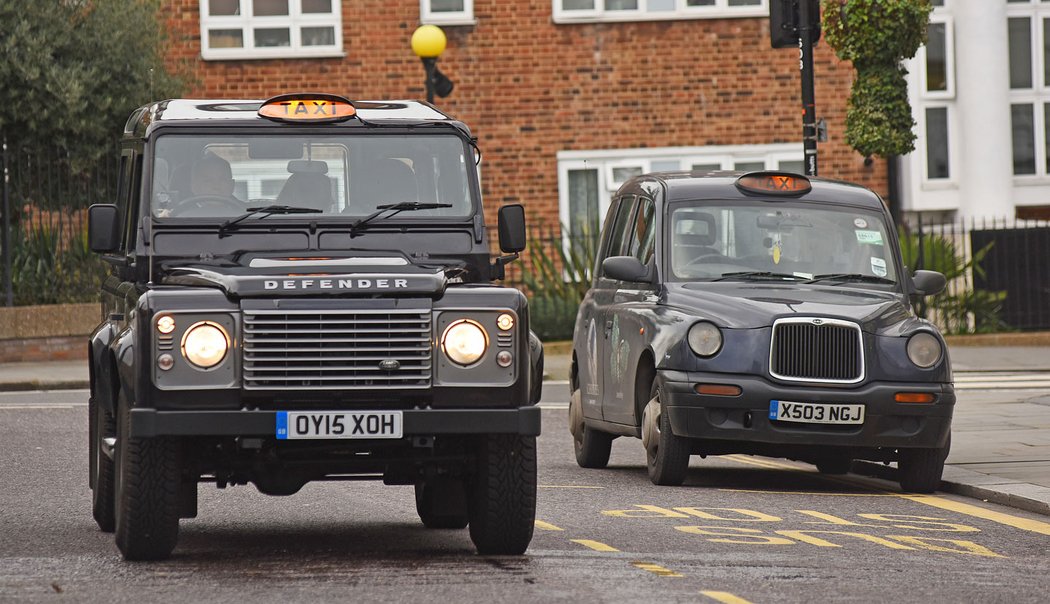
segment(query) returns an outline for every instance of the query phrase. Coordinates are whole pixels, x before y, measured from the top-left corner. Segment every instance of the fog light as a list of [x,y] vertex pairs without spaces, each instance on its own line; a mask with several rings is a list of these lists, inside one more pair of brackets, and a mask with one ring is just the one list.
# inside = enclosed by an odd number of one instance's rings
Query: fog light
[[502,331],[508,331],[512,329],[514,325],[514,320],[513,316],[507,313],[499,315],[497,319],[497,327]]
[[699,394],[705,395],[726,396],[739,396],[743,390],[738,386],[732,385],[710,384],[696,384],[694,390]]
[[170,354],[166,353],[159,356],[157,360],[157,364],[158,368],[164,371],[167,371],[173,368],[174,362],[174,357]]
[[513,355],[508,351],[500,351],[496,357],[497,364],[501,367],[505,368],[510,366],[513,361]]
[[931,393],[921,393],[901,392],[895,394],[895,401],[901,403],[933,403],[936,397]]
[[156,322],[156,326],[159,333],[166,335],[172,333],[175,329],[175,321],[173,317],[169,315],[163,315],[158,318]]

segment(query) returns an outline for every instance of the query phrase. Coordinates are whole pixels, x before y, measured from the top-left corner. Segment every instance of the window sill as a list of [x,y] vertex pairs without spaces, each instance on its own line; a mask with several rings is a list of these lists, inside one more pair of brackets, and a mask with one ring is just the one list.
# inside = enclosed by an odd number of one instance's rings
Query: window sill
[[202,50],[201,59],[208,62],[233,61],[272,60],[293,60],[327,58],[346,58],[346,53],[341,49],[329,49],[313,51],[281,49],[277,50],[271,49],[255,49],[251,50],[239,50],[235,52],[217,52],[213,50]]
[[477,20],[473,18],[466,18],[460,17],[452,18],[430,17],[428,18],[420,19],[421,24],[426,24],[444,26],[477,26]]
[[599,15],[589,14],[585,15],[555,14],[552,19],[555,24],[568,25],[577,24],[611,22],[636,22],[659,21],[692,20],[731,19],[746,18],[768,18],[768,9],[739,9],[716,12],[688,13],[677,12],[657,13],[627,12],[623,14],[605,14]]

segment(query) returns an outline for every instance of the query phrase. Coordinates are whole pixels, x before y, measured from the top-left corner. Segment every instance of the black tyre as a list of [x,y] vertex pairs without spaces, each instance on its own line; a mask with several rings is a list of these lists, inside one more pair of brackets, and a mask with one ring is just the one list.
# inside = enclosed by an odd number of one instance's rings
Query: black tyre
[[467,510],[466,491],[463,481],[449,479],[415,484],[415,491],[416,510],[425,527],[432,529],[464,529],[468,524],[469,518]]
[[129,437],[130,407],[122,391],[118,401],[119,416],[115,474],[116,478],[116,543],[125,560],[159,560],[169,557],[177,542],[179,523],[179,496],[180,478],[178,441],[170,437],[134,438]]
[[92,515],[101,531],[109,533],[115,531],[114,461],[104,453],[104,439],[115,437],[115,423],[112,415],[108,413],[91,397],[89,401],[89,449],[90,483],[92,487]]
[[677,486],[682,484],[686,478],[691,451],[691,445],[688,439],[673,434],[667,414],[663,412],[660,387],[654,382],[651,391],[650,399],[643,411],[642,430],[643,445],[646,450],[649,477],[654,484],[666,486]]
[[569,427],[573,437],[575,457],[579,467],[601,469],[607,466],[611,452],[611,446],[614,436],[586,426],[584,422],[582,410],[582,396],[580,390],[576,388],[571,395],[569,413],[570,423]]
[[530,436],[507,435],[500,434],[483,437],[478,445],[476,471],[468,490],[469,527],[471,539],[480,555],[519,555],[525,552],[532,538],[535,520],[537,477],[536,437]]
[[815,464],[819,472],[823,474],[834,475],[840,475],[847,474],[851,469],[853,460],[850,458],[830,458],[817,461]]
[[949,432],[948,440],[943,447],[931,448],[901,449],[898,462],[899,482],[903,491],[921,493],[931,493],[938,489],[941,483],[945,460],[950,450],[951,437]]

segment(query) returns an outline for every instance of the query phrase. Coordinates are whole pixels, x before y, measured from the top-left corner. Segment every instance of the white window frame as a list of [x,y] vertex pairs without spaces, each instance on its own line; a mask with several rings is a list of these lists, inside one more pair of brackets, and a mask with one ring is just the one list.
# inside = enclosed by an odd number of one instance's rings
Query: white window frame
[[[258,17],[250,16],[252,0],[239,0],[241,15],[229,16],[210,16],[210,0],[200,0],[200,24],[201,58],[208,61],[235,60],[320,58],[344,56],[342,38],[341,0],[332,0],[332,13],[320,14],[302,14],[301,9],[301,0],[289,0],[289,15]],[[290,45],[286,47],[266,47],[258,48],[254,46],[254,29],[266,26],[289,29]],[[209,43],[209,33],[210,29],[238,29],[242,31],[244,46],[240,48],[210,48]],[[330,46],[301,46],[301,27],[334,27],[334,44]]]
[[436,12],[432,10],[432,0],[420,0],[420,21],[424,24],[451,25],[472,25],[477,24],[474,15],[474,0],[464,0],[464,7],[462,11],[438,11]]
[[1030,22],[1030,36],[1032,52],[1031,73],[1033,87],[1028,89],[1009,89],[1009,104],[1029,104],[1033,106],[1033,135],[1035,155],[1035,174],[1011,174],[1015,185],[1044,185],[1050,182],[1050,173],[1047,169],[1047,147],[1048,141],[1045,129],[1045,113],[1044,105],[1050,104],[1050,82],[1045,81],[1044,72],[1046,60],[1044,53],[1044,21],[1050,21],[1050,4],[1034,0],[1027,3],[1007,3],[1007,18],[1026,17]]
[[[935,101],[920,104],[916,117],[916,128],[919,133],[917,149],[921,165],[922,181],[926,189],[948,188],[956,186],[956,175],[958,171],[956,165],[958,155],[954,133],[958,130],[954,125],[954,104],[946,101]],[[940,107],[946,109],[947,134],[948,138],[948,166],[949,174],[948,178],[931,178],[929,174],[928,139],[927,134],[927,109],[939,109]]]
[[745,161],[763,161],[767,170],[776,170],[781,160],[802,161],[804,157],[802,146],[797,143],[778,143],[765,145],[751,145],[590,150],[580,151],[562,151],[557,154],[558,167],[559,219],[564,228],[569,229],[569,205],[568,172],[572,170],[596,170],[598,175],[599,204],[599,224],[603,226],[612,197],[622,184],[614,182],[612,176],[614,167],[641,167],[644,173],[649,172],[653,161],[678,160],[681,170],[689,170],[693,164],[719,164],[723,170],[733,170],[735,163]]
[[769,0],[761,0],[757,6],[729,6],[729,0],[715,0],[715,6],[686,6],[686,0],[675,0],[675,10],[661,11],[649,11],[648,6],[649,0],[638,0],[638,8],[629,10],[608,10],[604,8],[606,0],[594,0],[595,9],[566,10],[562,8],[564,0],[552,0],[552,8],[553,22],[561,24],[592,22],[621,22],[667,20],[769,17]]
[[935,12],[930,19],[930,24],[943,24],[945,28],[945,53],[946,89],[942,91],[928,91],[927,66],[927,49],[925,45],[919,49],[917,58],[920,76],[920,94],[923,99],[942,100],[955,98],[955,63],[954,40],[954,22],[953,17]]

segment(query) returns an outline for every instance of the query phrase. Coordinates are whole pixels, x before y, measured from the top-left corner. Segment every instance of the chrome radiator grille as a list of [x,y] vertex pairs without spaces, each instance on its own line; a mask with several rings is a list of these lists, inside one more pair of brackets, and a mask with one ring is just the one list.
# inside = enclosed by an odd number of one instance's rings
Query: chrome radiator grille
[[770,372],[773,377],[794,381],[811,381],[831,383],[854,383],[864,380],[864,365],[862,335],[859,325],[849,322],[830,319],[792,318],[779,320],[774,323],[770,355]]
[[431,313],[428,309],[326,310],[245,310],[243,353],[244,388],[250,390],[314,390],[395,389],[428,388],[431,381]]

